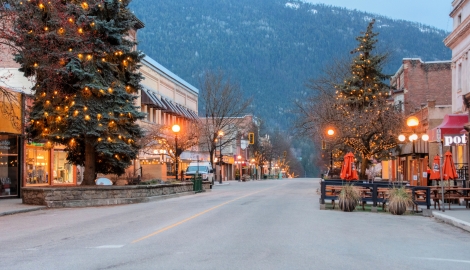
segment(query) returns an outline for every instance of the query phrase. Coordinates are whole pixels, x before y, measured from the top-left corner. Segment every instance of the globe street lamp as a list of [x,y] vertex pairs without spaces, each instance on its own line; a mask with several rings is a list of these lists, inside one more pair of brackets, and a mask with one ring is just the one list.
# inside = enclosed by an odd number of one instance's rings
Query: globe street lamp
[[[329,172],[332,176],[333,174],[333,150],[331,147],[330,152],[330,165]],[[331,137],[335,134],[335,133],[334,129],[330,128],[327,131],[327,135]]]
[[[416,129],[419,125],[419,119],[415,116],[411,116],[407,118],[406,125],[412,130],[412,134],[408,136],[409,141],[412,142],[412,159],[415,159],[416,156],[415,147],[416,142],[419,138],[418,134],[416,134]],[[423,134],[422,134],[420,139],[425,142],[429,141],[429,136],[425,133]],[[397,139],[401,142],[405,142],[406,138],[405,134],[400,134]],[[417,183],[418,185],[420,172],[419,171],[419,166],[418,169],[418,174]]]
[[178,133],[180,130],[180,126],[176,124],[172,126],[172,130],[175,134],[175,158],[176,162],[175,166],[176,176],[176,181],[178,181],[179,168],[178,167],[178,154],[177,156],[178,150],[178,136],[177,138]]

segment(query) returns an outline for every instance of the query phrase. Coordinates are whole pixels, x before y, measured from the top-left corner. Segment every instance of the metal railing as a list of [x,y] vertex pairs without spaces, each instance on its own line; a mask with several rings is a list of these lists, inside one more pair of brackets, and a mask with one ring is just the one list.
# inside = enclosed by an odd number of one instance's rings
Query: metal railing
[[458,175],[458,179],[463,180],[468,180],[468,164],[466,163],[455,163],[456,170]]

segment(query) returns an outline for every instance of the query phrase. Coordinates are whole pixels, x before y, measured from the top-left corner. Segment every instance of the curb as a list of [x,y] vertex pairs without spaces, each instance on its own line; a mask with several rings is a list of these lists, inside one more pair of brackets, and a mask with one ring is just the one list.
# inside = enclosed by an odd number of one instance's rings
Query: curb
[[447,215],[436,212],[433,211],[433,215],[435,219],[439,220],[445,223],[459,228],[464,230],[468,232],[470,232],[470,223],[469,223],[453,217],[451,217]]
[[40,207],[24,209],[14,210],[2,212],[0,212],[0,216],[4,216],[17,214],[22,213],[31,212],[46,209],[48,208],[46,206],[42,206]]

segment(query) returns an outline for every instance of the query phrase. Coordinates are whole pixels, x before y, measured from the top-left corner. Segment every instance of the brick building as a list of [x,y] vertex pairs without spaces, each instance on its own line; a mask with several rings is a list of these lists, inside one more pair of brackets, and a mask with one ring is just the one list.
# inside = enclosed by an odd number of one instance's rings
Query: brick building
[[[402,111],[405,117],[416,116],[419,120],[419,125],[414,131],[404,126],[400,129],[401,134],[410,135],[413,133],[421,134],[429,134],[434,128],[440,124],[446,115],[451,113],[452,95],[452,84],[451,61],[439,61],[425,62],[418,58],[405,58],[402,65],[390,80],[391,89],[391,101],[394,105],[396,109]],[[392,153],[392,162],[382,165],[390,171],[389,176],[392,180],[404,180],[409,182],[414,185],[427,185],[425,173],[428,165],[430,157],[434,157],[438,153],[437,145],[420,139],[416,140],[414,144],[407,139],[401,144],[399,150]]]
[[412,112],[425,106],[429,100],[434,100],[436,105],[448,105],[452,104],[452,84],[451,61],[440,61],[424,62],[418,58],[404,58],[401,66],[395,74],[391,77],[390,82],[392,89],[392,96],[394,100],[394,105],[401,108],[407,116]]

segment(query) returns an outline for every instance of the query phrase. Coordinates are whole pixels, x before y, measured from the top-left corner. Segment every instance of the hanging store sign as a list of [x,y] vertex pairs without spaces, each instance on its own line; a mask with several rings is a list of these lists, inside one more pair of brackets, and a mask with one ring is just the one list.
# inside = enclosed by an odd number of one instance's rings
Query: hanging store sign
[[460,145],[464,145],[467,144],[467,138],[465,134],[461,135],[447,135],[443,136],[444,138],[444,146]]

